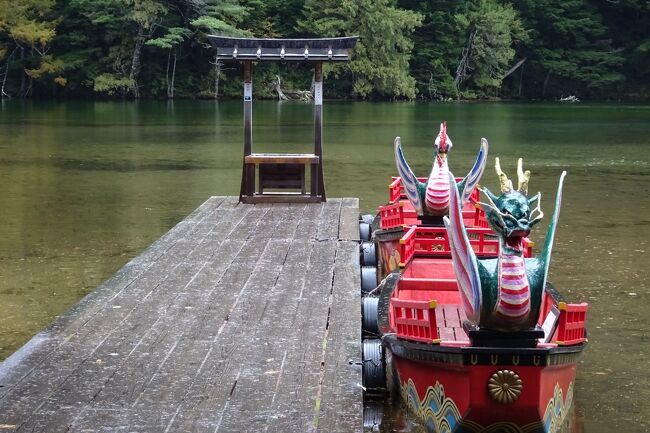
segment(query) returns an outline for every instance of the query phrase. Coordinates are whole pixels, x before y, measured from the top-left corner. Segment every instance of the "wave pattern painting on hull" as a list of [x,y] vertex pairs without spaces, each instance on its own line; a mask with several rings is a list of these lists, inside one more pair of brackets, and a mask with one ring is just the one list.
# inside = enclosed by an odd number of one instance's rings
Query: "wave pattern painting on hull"
[[573,401],[573,382],[571,382],[567,390],[566,400],[563,397],[563,393],[561,388],[558,383],[555,385],[554,396],[552,400],[550,400],[545,411],[543,421],[546,432],[558,432],[562,426],[568,413],[571,409]]
[[402,384],[402,395],[410,410],[418,416],[424,423],[430,431],[438,433],[450,433],[455,432],[460,422],[461,417],[460,413],[453,400],[446,397],[443,386],[437,381],[434,386],[428,387],[424,400],[420,400],[417,390],[413,382],[410,378],[407,383]]
[[568,387],[566,399],[564,399],[561,387],[556,383],[553,398],[548,402],[542,422],[535,422],[522,426],[509,422],[499,422],[485,426],[467,419],[463,419],[454,401],[446,396],[443,385],[436,381],[435,385],[428,387],[424,399],[420,400],[417,388],[410,378],[407,382],[402,384],[401,391],[403,399],[407,404],[409,410],[419,417],[429,432],[434,433],[556,433],[560,432],[568,413],[571,409],[573,397],[573,382]]

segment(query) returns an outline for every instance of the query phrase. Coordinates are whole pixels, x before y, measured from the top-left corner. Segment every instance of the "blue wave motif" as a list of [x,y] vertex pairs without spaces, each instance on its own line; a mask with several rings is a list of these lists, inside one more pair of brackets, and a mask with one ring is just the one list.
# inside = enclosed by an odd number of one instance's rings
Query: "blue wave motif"
[[498,422],[485,426],[479,424],[475,422],[463,419],[454,401],[446,397],[443,385],[436,381],[435,385],[428,387],[424,399],[420,400],[414,382],[409,378],[408,382],[402,384],[401,389],[402,397],[409,409],[418,416],[430,432],[435,433],[555,433],[559,432],[572,405],[573,393],[573,383],[570,383],[565,400],[560,385],[556,383],[553,398],[548,402],[542,422],[535,422],[522,426],[509,422]]

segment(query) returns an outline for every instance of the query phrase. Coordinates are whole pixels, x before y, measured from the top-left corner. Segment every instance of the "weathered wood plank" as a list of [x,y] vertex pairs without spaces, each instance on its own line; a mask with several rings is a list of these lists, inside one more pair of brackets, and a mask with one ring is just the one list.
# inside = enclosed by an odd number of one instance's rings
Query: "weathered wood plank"
[[[166,351],[190,350],[179,343],[179,335],[184,335],[188,338],[195,339],[199,336],[199,322],[206,317],[204,312],[212,305],[208,300],[217,287],[216,283],[220,280],[234,259],[242,251],[242,242],[231,242],[227,240],[222,240],[222,247],[211,257],[211,261],[204,265],[187,286],[183,288],[174,302],[153,326],[150,332],[149,340],[154,339],[155,347],[144,344],[140,345],[140,351],[145,351],[140,356],[142,361],[147,368],[137,367],[129,377],[129,371],[120,373],[122,384],[118,389],[129,389],[126,394],[128,403],[136,394],[138,401],[147,387],[153,383],[162,365],[157,365],[150,366],[151,359],[165,359],[170,355]],[[114,386],[108,386],[100,396],[100,400],[111,394],[109,390]],[[220,314],[224,315],[228,304],[220,301],[221,310]],[[262,238],[249,241],[259,246],[263,246]],[[118,393],[117,400],[124,402],[124,393]],[[152,394],[160,395],[161,391],[157,388]],[[189,372],[185,375],[182,380],[189,380]],[[155,372],[153,376],[147,376],[146,372]],[[202,349],[205,355],[208,351],[207,346]],[[131,388],[135,384],[140,384],[140,388]],[[175,327],[175,332],[169,332],[170,327]],[[176,376],[169,374],[168,376],[178,380]],[[112,392],[114,401],[117,394]],[[176,373],[181,373],[179,368]]]
[[0,424],[6,430],[38,432],[55,431],[83,432],[92,431],[214,431],[297,431],[356,431],[361,419],[357,388],[348,384],[360,382],[360,373],[348,364],[360,347],[358,266],[349,265],[357,255],[356,199],[334,199],[327,203],[241,205],[236,198],[211,198],[69,312],[0,366]]
[[[13,389],[3,397],[9,398],[0,400],[0,411],[9,402],[32,394],[36,385],[47,399],[57,394],[64,403],[75,396],[79,397],[80,393],[93,394],[92,388],[84,387],[77,390],[74,385],[80,376],[85,378],[84,383],[93,384],[87,386],[101,386],[101,378],[110,373],[111,369],[117,368],[117,358],[120,354],[119,347],[120,341],[127,344],[138,337],[137,329],[146,330],[151,315],[148,311],[132,318],[131,312],[136,310],[137,306],[143,305],[151,310],[156,303],[140,302],[141,293],[146,293],[145,300],[169,273],[159,270],[160,261],[152,263],[143,274],[139,275],[137,285],[132,282],[116,294],[109,298],[98,312],[81,325],[75,334],[63,341],[61,345],[45,359],[34,377],[27,377],[23,384],[18,385],[20,389]],[[38,404],[38,399],[31,399],[27,403],[11,409],[7,408],[6,413],[21,416],[31,412]],[[197,221],[203,221],[209,212],[219,204],[213,200],[209,200],[195,216]],[[116,326],[121,323],[128,333],[128,337],[122,337],[118,327],[116,333]],[[183,272],[172,272],[175,278],[171,286],[181,284],[178,280]],[[195,237],[195,241],[184,243],[188,246],[199,243],[200,238]],[[169,247],[168,251],[172,250],[183,240],[178,240]],[[104,351],[98,351],[101,345],[108,346]],[[102,364],[92,364],[100,359]],[[189,233],[194,233],[194,228],[190,228]],[[139,322],[136,317],[145,317]],[[175,271],[180,264],[176,264]]]
[[179,223],[138,256],[128,263],[114,275],[78,303],[66,314],[60,317],[43,331],[33,340],[6,360],[0,366],[0,398],[8,392],[34,368],[46,359],[53,349],[63,343],[64,339],[73,333],[95,315],[107,300],[114,296],[130,284],[151,265],[150,261],[155,257],[159,257],[161,251],[166,251],[180,239],[191,231],[192,226],[187,220],[200,221],[214,209],[224,203],[224,197],[212,197],[202,204],[186,219]]
[[[30,374],[34,368],[17,381],[0,399],[0,407],[8,405],[5,412],[8,416],[20,418],[32,412],[39,404],[38,399],[29,399],[22,404],[11,403],[21,401],[33,394],[35,387],[44,394],[45,398],[51,398],[59,387],[62,402],[66,402],[73,386],[64,386],[70,380],[74,383],[76,376],[86,376],[86,383],[98,383],[88,376],[87,370],[94,368],[99,378],[108,373],[114,365],[116,346],[115,341],[105,356],[102,352],[96,353],[98,348],[113,335],[121,335],[114,332],[119,323],[126,324],[131,339],[137,338],[137,334],[127,320],[138,305],[153,305],[140,302],[142,295],[146,299],[160,283],[166,274],[160,271],[170,265],[165,263],[166,255],[163,259],[152,262],[143,272],[118,292],[107,298],[105,302],[89,316],[82,314],[84,321],[75,321],[78,329],[63,328],[62,331],[71,332],[54,351],[50,352],[43,359],[36,374]],[[223,200],[208,200],[202,211],[195,214],[196,220],[203,221],[210,211],[218,206]],[[173,261],[179,262],[178,257],[182,256],[182,251],[175,248],[185,240],[181,237],[169,246],[166,253],[176,250]],[[111,362],[95,367],[85,361],[94,356]],[[200,242],[200,236],[194,236],[192,242],[185,241],[186,254],[191,250],[190,246]],[[136,324],[138,328],[145,329],[147,325],[146,320]],[[193,234],[197,226],[189,228],[189,234]],[[90,388],[79,391],[91,394]],[[137,280],[139,284],[133,284]]]
[[339,227],[339,222],[341,207],[341,199],[331,199],[325,203],[319,220],[318,231],[316,236],[317,240],[327,240],[338,239]]
[[360,369],[358,364],[361,359],[361,329],[359,325],[361,321],[360,304],[360,278],[358,268],[358,244],[354,242],[339,242],[337,250],[327,340],[327,345],[323,350],[323,367],[320,409],[315,416],[318,420],[316,428],[320,432],[340,433],[362,431],[362,419],[357,415],[362,412],[362,392],[359,385]]
[[[311,242],[313,246],[309,259],[302,271],[306,276],[306,281],[297,294],[296,321],[282,320],[285,316],[281,296],[277,297],[275,304],[267,307],[276,314],[267,314],[268,321],[263,322],[256,339],[264,349],[262,353],[253,353],[248,356],[252,363],[243,372],[238,385],[239,393],[234,394],[230,402],[231,408],[223,418],[223,431],[232,431],[239,423],[238,414],[244,413],[248,415],[247,424],[257,427],[250,430],[257,431],[267,429],[271,431],[306,431],[301,427],[307,427],[311,423],[314,403],[316,398],[320,369],[321,350],[327,322],[327,305],[332,286],[332,266],[337,242]],[[303,408],[300,423],[289,430],[277,429],[276,421],[282,421],[283,411],[279,408],[284,407],[287,400],[293,400],[294,408]],[[296,394],[296,384],[300,384],[300,393]],[[295,393],[287,398],[287,391]],[[251,370],[253,374],[244,374]],[[299,397],[297,401],[290,397]],[[275,292],[281,294],[280,289]]]
[[295,238],[299,240],[312,239],[316,238],[320,216],[324,207],[324,203],[319,203],[317,204],[310,204],[305,211],[296,229]]
[[[329,300],[332,288],[332,265],[336,252],[335,242],[316,242],[310,260],[308,275],[319,274],[317,279],[308,278],[302,291],[298,308],[291,322],[291,327],[296,330],[291,335],[292,350],[287,354],[285,370],[292,373],[282,377],[279,385],[283,392],[275,398],[272,410],[277,416],[270,418],[267,427],[267,431],[307,431],[313,427],[313,416],[318,396],[321,369],[322,349],[327,327]],[[330,265],[326,270],[323,265],[326,263]]]
[[339,239],[345,240],[360,241],[360,235],[358,223],[359,215],[359,198],[343,198],[341,202],[341,209],[339,225]]

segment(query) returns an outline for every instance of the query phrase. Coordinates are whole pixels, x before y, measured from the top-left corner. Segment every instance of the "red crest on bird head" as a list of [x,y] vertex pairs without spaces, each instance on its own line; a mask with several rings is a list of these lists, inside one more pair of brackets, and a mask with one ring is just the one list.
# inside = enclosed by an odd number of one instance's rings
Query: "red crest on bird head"
[[448,153],[451,147],[451,141],[448,137],[446,131],[446,121],[443,121],[440,126],[440,131],[434,143],[434,145],[439,153]]

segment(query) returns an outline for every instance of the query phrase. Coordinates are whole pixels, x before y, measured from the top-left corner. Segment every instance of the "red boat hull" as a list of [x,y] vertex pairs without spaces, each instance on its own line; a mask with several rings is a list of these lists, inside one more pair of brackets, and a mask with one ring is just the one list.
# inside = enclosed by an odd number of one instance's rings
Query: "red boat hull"
[[[388,339],[386,351],[391,392],[399,392],[409,410],[419,417],[430,432],[467,432],[540,433],[557,432],[568,420],[572,406],[577,360],[582,348],[564,348],[559,351],[531,349],[502,349],[490,354],[490,348],[447,348],[428,345],[426,350],[417,350],[418,343],[404,343],[397,339]],[[510,402],[500,402],[490,395],[488,387],[492,376],[501,371],[516,376],[521,382],[521,392],[515,400]]]

